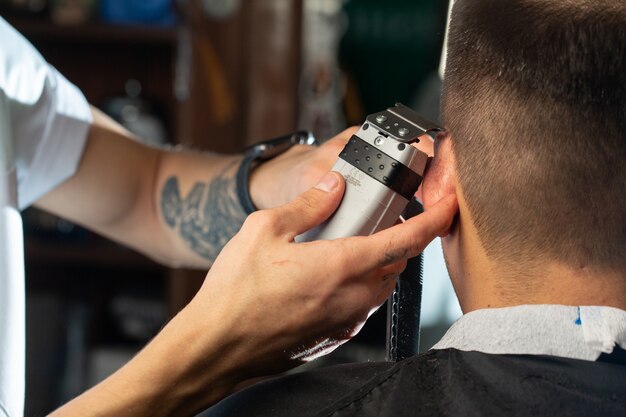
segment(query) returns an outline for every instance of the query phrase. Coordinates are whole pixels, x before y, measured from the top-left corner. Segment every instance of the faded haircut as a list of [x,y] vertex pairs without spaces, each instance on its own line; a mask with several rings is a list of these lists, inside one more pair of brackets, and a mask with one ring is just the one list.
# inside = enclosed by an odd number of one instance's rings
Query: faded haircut
[[442,112],[444,122],[451,133],[459,180],[473,220],[487,255],[514,268],[557,260],[572,266],[626,272],[626,0],[457,0],[453,9],[449,32]]

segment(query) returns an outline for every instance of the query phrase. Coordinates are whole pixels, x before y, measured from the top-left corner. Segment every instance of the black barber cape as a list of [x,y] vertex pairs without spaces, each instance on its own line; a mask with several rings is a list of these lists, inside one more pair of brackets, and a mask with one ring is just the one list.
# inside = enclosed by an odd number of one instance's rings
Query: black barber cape
[[446,349],[428,352],[397,363],[368,363],[340,365],[277,378],[263,382],[225,399],[201,415],[205,417],[239,416],[270,417],[374,416],[385,417],[426,416],[601,416],[626,416],[626,363],[622,358],[614,363],[585,361],[546,356],[524,355],[497,355]]

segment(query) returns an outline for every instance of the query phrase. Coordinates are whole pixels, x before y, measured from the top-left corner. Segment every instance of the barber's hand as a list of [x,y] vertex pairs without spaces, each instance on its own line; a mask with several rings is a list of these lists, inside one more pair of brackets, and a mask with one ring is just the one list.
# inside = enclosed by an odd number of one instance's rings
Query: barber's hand
[[[299,145],[293,147],[286,152],[270,160],[263,163],[251,173],[250,182],[250,191],[251,197],[256,206],[261,209],[270,208],[286,203],[292,200],[298,195],[316,184],[323,175],[330,170],[348,141],[359,129],[355,126],[345,130],[318,147]],[[433,139],[428,135],[422,135],[418,143],[412,144],[431,158],[433,155]],[[418,201],[422,201],[421,186],[416,194]]]
[[256,212],[249,217],[238,234],[226,246],[215,262],[201,289],[189,307],[196,310],[198,316],[219,316],[230,329],[230,336],[241,342],[239,349],[250,377],[281,371],[334,348],[354,335],[372,311],[382,304],[394,287],[396,276],[404,269],[407,259],[416,256],[435,237],[447,233],[457,209],[455,197],[445,199],[420,216],[368,237],[354,237],[329,241],[294,243],[294,237],[323,222],[334,212],[342,197],[345,187],[343,177],[337,173],[328,173],[319,184],[290,203],[274,209]]
[[250,181],[250,196],[258,209],[272,208],[289,202],[303,192],[314,186],[331,168],[351,136],[357,132],[358,127],[353,127],[343,131],[318,147],[299,145],[294,146],[286,152],[268,161],[264,162],[251,172]]
[[109,415],[114,416],[144,416],[193,415],[231,393],[242,383],[253,378],[277,373],[334,348],[354,335],[372,311],[386,299],[395,285],[395,277],[404,267],[407,259],[417,255],[435,236],[446,234],[458,209],[454,195],[442,200],[417,217],[371,236],[302,243],[294,243],[294,237],[321,223],[332,214],[341,200],[345,186],[341,175],[329,172],[320,184],[289,203],[278,208],[256,212],[248,218],[241,230],[223,249],[194,299],[132,360],[104,381],[55,412],[59,416]]

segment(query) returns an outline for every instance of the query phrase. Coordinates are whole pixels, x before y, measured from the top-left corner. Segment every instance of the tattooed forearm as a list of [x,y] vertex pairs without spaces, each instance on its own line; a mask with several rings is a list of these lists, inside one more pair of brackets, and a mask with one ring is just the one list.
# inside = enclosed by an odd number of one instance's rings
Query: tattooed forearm
[[195,253],[212,262],[223,247],[240,228],[246,216],[237,198],[236,191],[234,163],[228,166],[212,180],[206,183],[200,182],[196,183],[186,198],[181,197],[178,179],[175,175],[167,179],[162,189],[161,196],[161,210],[165,223],[171,228],[177,230],[182,238]]

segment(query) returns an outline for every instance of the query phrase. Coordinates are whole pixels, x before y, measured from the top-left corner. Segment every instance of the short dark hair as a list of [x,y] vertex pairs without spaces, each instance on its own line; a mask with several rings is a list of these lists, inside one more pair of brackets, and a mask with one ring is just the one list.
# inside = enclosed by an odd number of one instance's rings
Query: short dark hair
[[457,0],[453,9],[448,38],[448,56],[444,81],[442,117],[451,134],[460,184],[482,244],[490,257],[513,266],[534,265],[533,260],[555,260],[574,266],[626,271],[626,0]]

